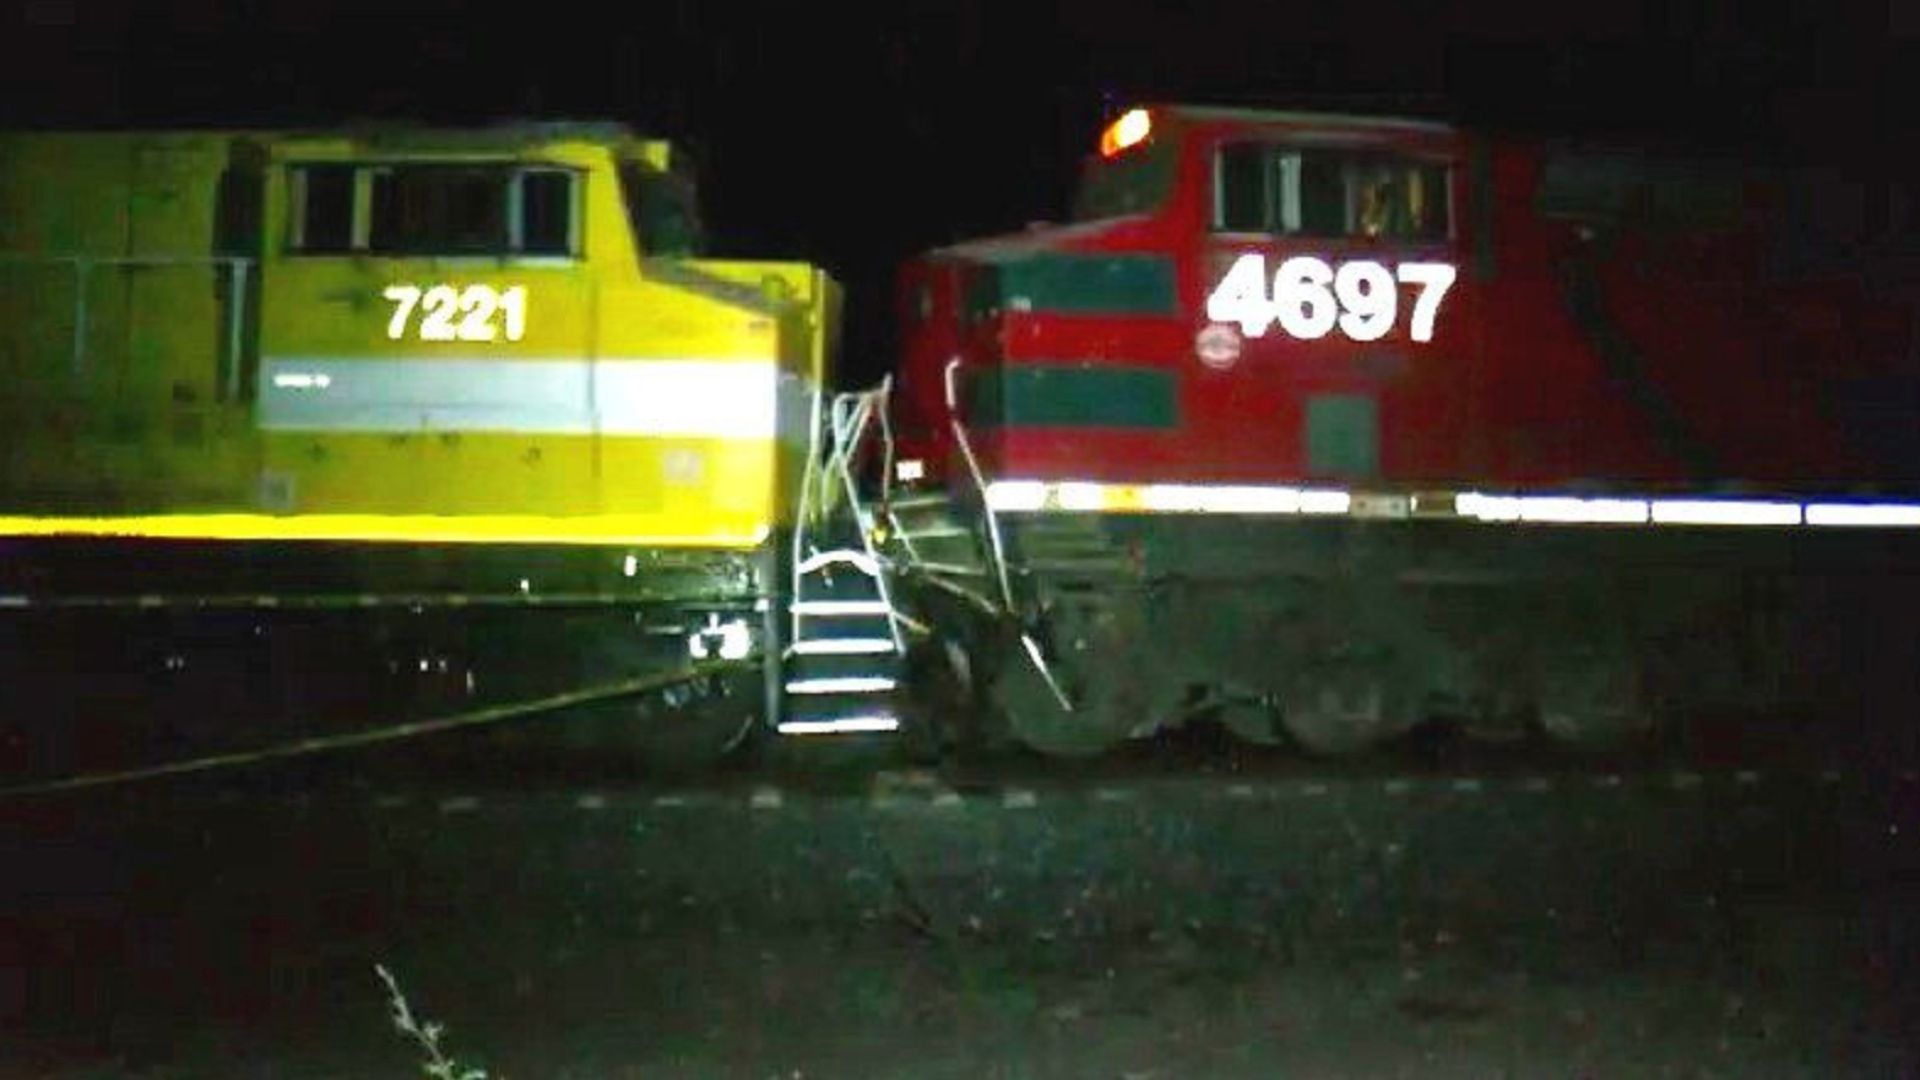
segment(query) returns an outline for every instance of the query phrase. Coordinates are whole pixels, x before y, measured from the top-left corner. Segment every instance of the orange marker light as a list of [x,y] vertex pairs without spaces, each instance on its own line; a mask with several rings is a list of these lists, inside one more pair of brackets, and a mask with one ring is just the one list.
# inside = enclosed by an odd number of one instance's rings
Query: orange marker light
[[1146,109],[1136,108],[1128,111],[1108,126],[1102,134],[1100,142],[1100,150],[1103,157],[1113,157],[1121,152],[1146,140],[1150,134],[1152,126],[1150,115]]

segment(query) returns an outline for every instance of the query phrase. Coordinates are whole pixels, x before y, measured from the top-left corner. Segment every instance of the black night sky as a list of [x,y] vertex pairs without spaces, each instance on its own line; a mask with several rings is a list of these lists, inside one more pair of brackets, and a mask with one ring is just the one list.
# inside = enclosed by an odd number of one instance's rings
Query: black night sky
[[1209,4],[1171,0],[1033,0],[1023,3],[880,3],[858,16],[859,5],[658,0],[591,7],[549,2],[466,4],[437,0],[362,6],[340,2],[15,0],[0,20],[0,124],[9,127],[318,124],[373,117],[459,122],[510,118],[613,119],[687,142],[700,160],[707,216],[723,254],[808,257],[850,285],[850,370],[861,379],[884,369],[887,280],[901,257],[929,245],[1060,216],[1076,163],[1110,109],[1138,99],[1194,99],[1302,108],[1377,109],[1539,131],[1647,136],[1810,160],[1864,173],[1913,170],[1910,106],[1920,94],[1920,7],[1895,2],[1776,5],[1367,2]]

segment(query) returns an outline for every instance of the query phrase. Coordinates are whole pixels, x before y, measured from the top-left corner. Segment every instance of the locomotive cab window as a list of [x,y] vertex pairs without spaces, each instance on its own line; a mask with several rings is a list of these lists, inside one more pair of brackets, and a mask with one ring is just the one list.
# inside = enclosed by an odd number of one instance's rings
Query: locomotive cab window
[[361,253],[404,256],[571,257],[580,253],[579,179],[575,172],[562,168],[507,165],[427,164],[307,165],[293,168],[291,248],[298,253],[315,254]]
[[1148,141],[1111,158],[1097,158],[1085,166],[1073,195],[1070,210],[1071,220],[1078,222],[1154,213],[1162,206],[1172,189],[1178,163],[1177,144],[1169,141]]
[[1244,141],[1221,146],[1215,158],[1212,226],[1218,232],[1329,238],[1344,237],[1427,242],[1445,241],[1450,234],[1448,171],[1444,164],[1403,156],[1366,151],[1278,146]]
[[530,255],[569,256],[576,250],[574,231],[574,175],[564,170],[523,170],[517,174],[519,214],[509,216],[509,223],[518,225],[518,233],[509,236],[514,251]]
[[373,169],[371,177],[371,224],[368,250],[379,253],[434,255],[480,255],[509,252],[507,177],[493,170],[460,167],[408,166]]
[[684,178],[657,170],[637,162],[623,162],[620,168],[620,178],[630,223],[638,249],[651,257],[680,258],[697,257],[705,252],[705,239],[692,186]]
[[316,253],[333,253],[349,251],[353,246],[355,169],[346,165],[311,165],[291,169],[292,226],[291,245],[297,251]]

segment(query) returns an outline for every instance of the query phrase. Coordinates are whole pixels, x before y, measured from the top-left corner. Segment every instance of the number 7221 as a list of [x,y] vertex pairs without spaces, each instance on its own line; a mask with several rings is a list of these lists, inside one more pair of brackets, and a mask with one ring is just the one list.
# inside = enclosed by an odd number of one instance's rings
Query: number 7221
[[491,342],[496,340],[519,341],[525,336],[527,316],[527,289],[518,285],[500,289],[481,284],[463,286],[436,284],[424,288],[408,284],[395,284],[384,289],[383,297],[395,306],[387,325],[387,337],[392,340],[406,339],[413,314],[419,313],[416,330],[419,341]]

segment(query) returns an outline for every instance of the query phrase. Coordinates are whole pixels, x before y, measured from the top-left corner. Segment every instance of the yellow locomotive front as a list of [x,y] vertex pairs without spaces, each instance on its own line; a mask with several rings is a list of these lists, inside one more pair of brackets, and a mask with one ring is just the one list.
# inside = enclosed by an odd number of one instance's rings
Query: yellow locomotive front
[[[329,724],[377,712],[390,699],[410,708],[530,694],[708,657],[747,662],[774,654],[781,575],[778,548],[812,444],[838,313],[838,286],[809,264],[705,259],[692,175],[670,146],[614,127],[524,126],[468,131],[397,129],[311,133],[58,134],[6,136],[0,163],[0,317],[7,378],[0,530],[9,546],[6,663],[42,696],[9,722],[15,746],[35,746],[50,714],[82,713],[91,666],[132,671],[124,687],[176,734],[165,714],[198,710],[193,685],[251,679],[288,713],[301,685],[368,684]],[[179,639],[211,640],[181,612],[218,612],[244,641],[183,650]],[[100,640],[174,641],[117,665],[100,664]],[[16,755],[28,769],[65,769],[88,756],[70,738],[58,764],[34,751]],[[315,657],[342,651],[402,679],[357,676]],[[171,611],[169,627],[126,630],[125,622]],[[108,757],[142,752],[122,735]]]
[[803,449],[811,399],[824,374],[827,278],[804,264],[719,264],[696,259],[699,227],[665,145],[625,140],[427,141],[289,140],[276,145],[266,233],[287,238],[266,260],[257,391],[263,446],[260,496],[265,510],[311,515],[346,535],[756,548],[780,517],[779,454]]

